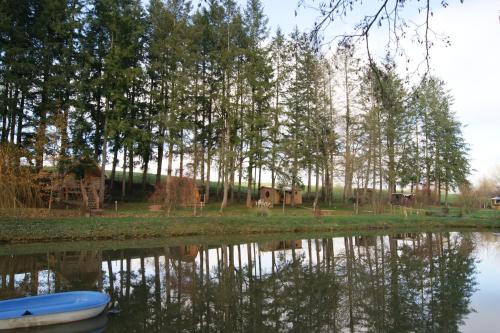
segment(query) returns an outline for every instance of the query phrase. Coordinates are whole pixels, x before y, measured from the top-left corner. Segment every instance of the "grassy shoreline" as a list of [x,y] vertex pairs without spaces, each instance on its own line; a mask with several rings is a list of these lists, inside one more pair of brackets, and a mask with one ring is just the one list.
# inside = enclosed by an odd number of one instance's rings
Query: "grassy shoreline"
[[486,232],[500,229],[490,228],[479,229],[469,228],[437,228],[426,230],[419,228],[407,228],[403,229],[384,229],[361,231],[315,232],[255,234],[237,235],[197,236],[162,237],[156,238],[117,240],[84,240],[64,241],[42,242],[22,242],[16,243],[0,244],[0,256],[5,255],[26,255],[52,252],[81,251],[85,250],[90,251],[122,250],[127,249],[161,248],[173,246],[198,245],[210,247],[225,244],[230,245],[279,241],[285,241],[303,239],[316,239],[336,237],[365,236],[385,236],[389,234],[433,232]]
[[273,215],[265,217],[259,217],[249,211],[245,213],[222,216],[210,215],[202,217],[145,215],[85,217],[80,216],[56,218],[50,216],[42,217],[0,217],[0,243],[7,244],[41,242],[85,241],[100,240],[137,240],[180,237],[217,237],[305,233],[322,233],[363,232],[380,230],[391,231],[451,229],[500,229],[500,214],[490,210],[482,210],[462,217],[454,216],[434,216],[414,215],[406,216],[385,214],[377,215],[340,215],[316,217],[309,215]]

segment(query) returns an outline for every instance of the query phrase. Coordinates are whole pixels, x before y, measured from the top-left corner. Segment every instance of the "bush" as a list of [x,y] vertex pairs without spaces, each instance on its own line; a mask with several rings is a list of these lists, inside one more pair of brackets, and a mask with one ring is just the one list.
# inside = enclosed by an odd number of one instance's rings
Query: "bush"
[[460,186],[460,195],[458,201],[459,205],[463,208],[464,213],[468,214],[482,207],[484,198],[481,198],[478,192],[473,190],[469,184],[464,184]]
[[200,195],[195,182],[192,178],[168,176],[165,183],[160,184],[155,187],[155,190],[149,198],[150,202],[164,205],[164,209],[169,211],[178,207],[185,207],[185,206],[200,202]]
[[262,216],[264,217],[269,215],[269,211],[271,207],[272,209],[272,204],[269,202],[264,201],[262,200],[258,200],[256,203],[257,212],[257,216]]
[[266,207],[258,207],[257,210],[257,216],[260,216],[265,217],[269,215],[269,209]]

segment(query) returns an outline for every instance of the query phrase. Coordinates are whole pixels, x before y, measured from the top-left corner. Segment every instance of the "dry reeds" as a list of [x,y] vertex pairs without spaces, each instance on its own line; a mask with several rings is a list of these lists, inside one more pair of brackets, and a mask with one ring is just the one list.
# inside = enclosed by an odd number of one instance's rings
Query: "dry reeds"
[[20,149],[9,144],[0,144],[0,209],[8,209],[26,207],[36,207],[40,205],[39,188],[35,181],[35,175],[32,168],[21,164],[21,160],[26,157],[26,153]]

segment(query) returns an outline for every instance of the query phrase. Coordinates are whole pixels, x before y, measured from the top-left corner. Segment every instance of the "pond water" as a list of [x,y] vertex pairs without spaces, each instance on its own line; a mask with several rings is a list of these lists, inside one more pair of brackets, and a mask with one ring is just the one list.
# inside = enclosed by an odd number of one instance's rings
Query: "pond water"
[[48,250],[37,254],[28,248],[0,248],[0,299],[73,290],[100,290],[109,293],[119,313],[60,328],[60,331],[85,332],[296,332],[497,332],[500,325],[500,237],[493,233],[444,232],[440,233],[409,233],[403,234],[267,240],[239,244],[202,242],[180,245],[157,242],[154,246],[127,248],[126,244],[107,246],[87,246],[80,251],[77,244],[68,249]]

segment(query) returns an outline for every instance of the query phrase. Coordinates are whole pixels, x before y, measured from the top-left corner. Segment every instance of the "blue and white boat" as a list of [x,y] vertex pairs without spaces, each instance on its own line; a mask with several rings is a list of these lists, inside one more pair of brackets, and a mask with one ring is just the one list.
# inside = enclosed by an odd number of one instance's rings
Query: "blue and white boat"
[[90,291],[76,291],[37,296],[33,296],[22,298],[0,301],[0,330],[59,324],[83,320],[95,317],[102,313],[108,306],[110,299],[108,295],[103,293]]

